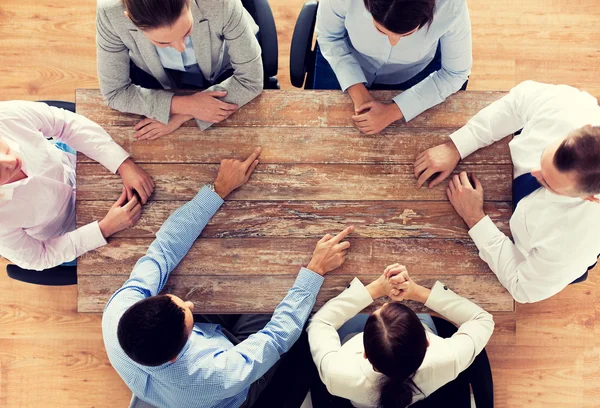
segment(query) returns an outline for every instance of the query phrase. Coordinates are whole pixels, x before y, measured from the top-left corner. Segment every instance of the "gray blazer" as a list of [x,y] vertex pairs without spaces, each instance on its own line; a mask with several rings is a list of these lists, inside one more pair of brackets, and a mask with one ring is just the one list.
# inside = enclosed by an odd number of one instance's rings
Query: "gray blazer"
[[[121,0],[97,0],[97,60],[100,88],[107,105],[119,111],[143,115],[166,124],[169,120],[171,101],[174,92],[166,91],[174,87],[164,69],[154,46],[124,13],[125,9]],[[263,88],[263,70],[260,47],[255,36],[257,29],[252,19],[242,5],[241,0],[189,0],[194,21],[192,38],[199,67],[205,78],[213,78],[228,61],[234,70],[233,76],[207,90],[225,90],[229,94],[222,100],[242,106],[260,94]],[[132,84],[130,78],[130,61],[157,79],[166,90],[150,90]],[[204,130],[212,124],[198,120],[198,126]]]

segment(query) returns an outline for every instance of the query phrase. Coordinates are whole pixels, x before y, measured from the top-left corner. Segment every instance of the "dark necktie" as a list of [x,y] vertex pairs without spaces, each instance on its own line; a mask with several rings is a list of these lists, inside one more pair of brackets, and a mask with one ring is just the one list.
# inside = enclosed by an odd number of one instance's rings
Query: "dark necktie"
[[[538,189],[542,187],[535,177],[532,176],[531,173],[526,173],[513,180],[513,211],[515,210],[519,202],[524,198],[532,193]],[[596,266],[595,262],[594,265],[590,266],[584,274],[579,278],[575,280],[572,284],[582,282],[586,280],[588,275],[588,271],[592,269]]]
[[542,187],[535,177],[532,176],[531,173],[525,173],[513,180],[513,210],[517,208],[518,203],[524,198],[532,193],[538,189]]

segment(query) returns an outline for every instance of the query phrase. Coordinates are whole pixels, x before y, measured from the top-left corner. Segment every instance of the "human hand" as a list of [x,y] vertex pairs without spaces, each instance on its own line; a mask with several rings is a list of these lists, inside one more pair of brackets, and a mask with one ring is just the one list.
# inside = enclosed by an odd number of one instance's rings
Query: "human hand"
[[210,123],[218,123],[226,119],[238,109],[238,105],[227,103],[216,98],[222,98],[227,95],[227,91],[205,91],[185,96],[187,104],[186,110],[195,118]]
[[137,192],[141,200],[142,204],[145,204],[152,193],[153,193],[155,185],[148,173],[130,159],[128,158],[120,165],[117,171],[121,176],[124,187],[129,201],[133,199],[134,195],[134,191]]
[[311,261],[306,268],[322,276],[342,265],[346,259],[347,250],[350,246],[349,242],[343,240],[354,230],[354,226],[350,226],[345,229],[334,237],[327,233],[317,244],[312,256]]
[[155,140],[171,133],[178,129],[184,123],[188,120],[193,119],[193,116],[172,114],[171,116],[168,125],[150,118],[146,118],[136,124],[134,128],[137,132],[133,135],[138,141],[145,140]]
[[116,233],[132,226],[140,219],[142,208],[136,196],[135,196],[126,203],[127,199],[127,192],[124,186],[121,195],[119,198],[112,206],[105,217],[99,222],[99,225],[101,232],[105,239]]
[[470,229],[486,216],[483,209],[483,196],[484,190],[478,178],[473,173],[472,175],[474,186],[471,185],[467,173],[463,171],[458,175],[453,176],[446,190],[449,200],[457,212],[466,223]]
[[416,188],[421,188],[426,181],[434,174],[439,173],[437,177],[429,183],[429,188],[435,187],[450,175],[461,159],[460,154],[452,140],[445,143],[428,149],[422,152],[418,155],[414,164],[414,173],[417,180]]
[[249,178],[259,162],[257,159],[261,152],[261,148],[257,147],[251,155],[244,161],[232,159],[227,159],[222,161],[216,178],[214,182],[214,186],[216,193],[224,199],[233,191],[248,181]]
[[388,296],[389,296],[391,300],[396,301],[413,300],[425,304],[431,292],[429,289],[415,283],[410,277],[406,268],[402,265],[395,264],[388,267],[384,273],[388,280],[395,282]]
[[390,278],[406,270],[405,266],[398,264],[394,264],[386,267],[383,274],[377,279],[366,286],[366,288],[373,300],[390,295],[392,289],[405,289],[406,284],[403,279],[398,278],[394,280]]
[[352,118],[354,121],[357,128],[362,132],[369,135],[378,133],[387,127],[392,123],[403,118],[403,114],[399,108],[395,103],[384,103],[374,100],[360,105]]

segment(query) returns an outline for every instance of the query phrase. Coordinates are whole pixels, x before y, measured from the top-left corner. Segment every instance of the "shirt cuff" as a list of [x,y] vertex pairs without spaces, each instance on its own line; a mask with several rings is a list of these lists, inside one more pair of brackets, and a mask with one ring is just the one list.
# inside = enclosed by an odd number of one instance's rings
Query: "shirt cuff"
[[203,210],[209,213],[211,218],[219,209],[223,205],[224,201],[217,193],[207,186],[203,186],[194,199],[194,201],[197,201]]
[[431,290],[431,292],[425,304],[426,307],[432,310],[437,313],[442,310],[447,304],[447,297],[449,293],[453,295],[458,296],[440,281],[436,281]]
[[397,95],[393,100],[397,105],[401,111],[406,122],[411,120],[426,110],[423,106],[419,99],[409,90],[407,90]]
[[348,88],[356,84],[360,83],[367,84],[367,80],[361,67],[357,64],[349,64],[342,67],[339,67],[334,71],[343,92],[346,92]]
[[493,222],[489,216],[485,216],[474,226],[468,232],[470,236],[478,248],[480,250],[492,244],[498,235],[505,236],[497,227]]
[[316,296],[318,293],[324,281],[324,277],[308,269],[303,267],[300,271],[293,286],[304,289]]
[[471,154],[476,151],[480,147],[473,141],[474,137],[469,129],[467,124],[452,134],[450,137],[460,154],[462,160],[463,159]]
[[346,290],[350,292],[353,296],[351,297],[356,300],[357,306],[359,307],[359,311],[369,306],[374,301],[368,291],[364,285],[359,279],[355,277],[349,285]]
[[105,167],[114,174],[116,174],[118,170],[122,163],[130,157],[129,153],[115,143],[114,148],[107,152],[106,157],[102,160],[104,167]]
[[108,244],[102,233],[99,226],[99,223],[96,221],[83,226],[69,233],[75,245],[76,257],[78,257],[87,252]]

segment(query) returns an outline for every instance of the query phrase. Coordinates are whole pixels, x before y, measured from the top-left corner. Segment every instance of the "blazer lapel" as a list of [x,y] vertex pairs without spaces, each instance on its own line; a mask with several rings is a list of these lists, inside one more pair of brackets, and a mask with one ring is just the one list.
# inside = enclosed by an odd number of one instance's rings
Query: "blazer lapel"
[[191,36],[195,53],[201,72],[206,79],[211,80],[212,70],[212,62],[211,43],[209,23],[202,15],[195,2],[191,2],[191,8],[194,21],[194,26]]
[[144,35],[142,32],[137,29],[131,29],[130,32],[135,41],[141,55],[151,73],[161,84],[165,88],[169,90],[172,86],[171,82],[163,67],[155,47]]

